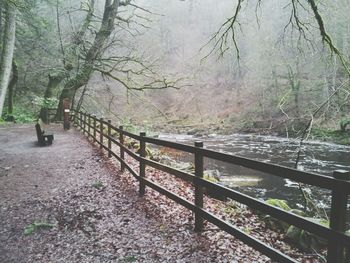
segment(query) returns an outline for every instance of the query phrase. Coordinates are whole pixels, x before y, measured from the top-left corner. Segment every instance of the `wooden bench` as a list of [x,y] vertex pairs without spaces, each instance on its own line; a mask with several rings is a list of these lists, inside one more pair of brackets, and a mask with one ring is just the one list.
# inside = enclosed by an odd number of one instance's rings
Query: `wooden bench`
[[39,119],[36,125],[35,125],[37,136],[38,141],[39,145],[51,145],[54,139],[54,135],[51,133],[45,133],[45,132],[42,128],[43,124],[41,120]]

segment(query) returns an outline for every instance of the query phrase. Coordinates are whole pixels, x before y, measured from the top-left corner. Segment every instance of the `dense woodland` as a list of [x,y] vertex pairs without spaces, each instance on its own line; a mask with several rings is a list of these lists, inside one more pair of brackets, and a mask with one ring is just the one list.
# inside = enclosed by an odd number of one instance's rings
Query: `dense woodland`
[[147,1],[110,1],[81,0],[71,1],[52,0],[44,1],[1,0],[0,5],[1,83],[0,110],[3,120],[30,121],[37,118],[39,113],[45,121],[47,108],[58,108],[56,119],[61,117],[61,100],[69,97],[73,106],[100,115],[107,116],[119,123],[163,127],[215,127],[223,132],[238,130],[265,132],[276,132],[286,135],[317,133],[326,136],[331,131],[345,129],[349,119],[350,95],[349,71],[350,45],[349,22],[350,4],[348,0],[325,1],[321,2],[285,0],[245,1],[224,0],[220,1],[197,0]]
[[[303,262],[332,262],[334,257],[350,260],[350,253],[342,251],[349,234],[346,210],[348,172],[339,169],[349,169],[349,146],[320,143],[304,144],[305,140],[313,138],[350,145],[350,0],[162,0],[0,0],[0,125],[13,122],[36,122],[38,142],[43,135],[50,138],[48,144],[52,144],[53,134],[43,134],[40,124],[63,120],[63,100],[69,99],[72,108],[108,119],[108,123],[94,118],[94,135],[88,127],[88,139],[101,145],[93,148],[77,133],[62,131],[61,125],[52,125],[58,138],[52,146],[40,149],[27,141],[33,124],[23,126],[9,125],[2,129],[0,168],[2,211],[0,215],[6,246],[32,250],[22,257],[30,261],[47,262],[78,256],[73,262],[85,262],[81,257],[86,248],[87,256],[101,257],[101,261],[136,262],[139,255],[141,262],[165,262],[161,256],[171,262],[271,262],[241,244],[236,244],[213,228],[197,235],[188,227],[195,221],[196,231],[203,229],[203,218],[231,234],[241,236],[253,234],[266,243]],[[194,147],[164,142],[167,136],[192,138],[203,137],[204,142],[196,142]],[[198,217],[194,218],[190,211],[177,209],[169,200],[147,190],[152,188],[183,205],[186,199],[195,201],[187,204]],[[32,221],[23,231],[15,221],[36,219],[44,209],[53,223]],[[209,214],[201,219],[203,211],[203,190],[207,208],[238,227],[239,232]],[[51,238],[19,239],[32,234],[40,228],[53,228],[54,234],[45,236]],[[37,199],[38,192],[54,187],[52,201]],[[148,218],[162,221],[149,235],[139,236],[153,228],[145,223]],[[129,131],[148,131],[138,136],[112,127],[109,120]],[[86,115],[74,123],[86,134]],[[162,255],[151,253],[149,248],[156,250],[170,245],[173,247]],[[129,254],[131,240],[137,240],[137,254]],[[150,138],[154,132],[171,132],[158,139]],[[158,233],[166,234],[165,245],[158,243]],[[117,163],[103,155],[103,149],[121,162]],[[32,195],[27,203],[18,197],[28,193]],[[138,185],[140,197],[129,197]],[[269,256],[262,244],[253,247]],[[340,244],[326,244],[341,235]],[[125,166],[140,183],[124,173]],[[21,254],[8,250],[11,257],[22,258]],[[89,253],[96,250],[96,244],[101,247],[101,255]],[[195,252],[208,252],[213,261],[204,254],[199,256]],[[177,253],[187,257],[170,260]],[[112,150],[117,144],[121,158]],[[44,252],[36,254],[33,243]],[[288,139],[255,134],[284,136]],[[84,230],[84,220],[89,223],[93,223]],[[79,253],[67,250],[73,245]],[[59,196],[58,187],[67,192]],[[126,241],[120,245],[113,243],[121,239]],[[3,251],[0,243],[0,262]],[[139,243],[147,250],[140,251]],[[146,184],[148,197],[144,198]],[[97,221],[102,227],[93,227]],[[98,126],[99,140],[95,137]],[[329,178],[330,172],[337,180]],[[85,233],[83,238],[75,233]],[[304,223],[308,228],[299,229]],[[246,132],[254,135],[236,134]],[[169,174],[179,177],[175,180]]]

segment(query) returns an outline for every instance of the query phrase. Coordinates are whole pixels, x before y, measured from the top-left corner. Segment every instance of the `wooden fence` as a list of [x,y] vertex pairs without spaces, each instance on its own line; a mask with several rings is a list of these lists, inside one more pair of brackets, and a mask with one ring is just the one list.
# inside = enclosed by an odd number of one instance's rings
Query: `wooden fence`
[[[244,232],[231,224],[221,219],[212,213],[204,209],[203,198],[203,187],[224,198],[226,197],[280,220],[317,235],[328,240],[327,263],[343,263],[350,248],[350,236],[345,234],[347,202],[350,191],[350,172],[344,171],[335,171],[332,177],[302,171],[273,164],[266,163],[246,158],[205,149],[202,142],[195,142],[193,146],[147,137],[143,131],[138,135],[123,130],[123,126],[115,127],[108,121],[86,113],[72,111],[74,124],[81,128],[82,132],[93,139],[101,148],[107,151],[109,157],[114,157],[121,163],[121,171],[127,169],[139,182],[139,195],[144,195],[146,186],[150,187],[181,205],[194,212],[195,216],[195,231],[201,231],[203,227],[203,220],[207,220],[277,262],[298,262],[288,256]],[[331,190],[332,196],[329,228],[308,220],[298,215],[288,212],[246,195],[218,184],[203,179],[203,158],[208,158],[252,169],[290,180]],[[195,171],[194,175],[146,158],[146,143],[167,147],[194,155],[195,165]],[[175,194],[147,178],[145,170],[146,165],[170,174],[194,185],[195,193],[195,202],[193,203]],[[124,143],[125,136],[139,141],[140,148],[137,154],[127,148]],[[139,172],[135,171],[125,160],[125,153],[139,162]],[[119,146],[119,154],[112,150],[112,144]],[[112,136],[112,132],[119,134],[118,139]]]

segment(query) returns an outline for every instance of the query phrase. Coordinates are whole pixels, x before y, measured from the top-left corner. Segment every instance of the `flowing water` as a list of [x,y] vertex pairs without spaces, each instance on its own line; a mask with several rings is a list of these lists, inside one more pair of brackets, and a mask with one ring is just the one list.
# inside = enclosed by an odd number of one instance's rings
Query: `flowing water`
[[[277,164],[289,167],[294,167],[299,147],[299,141],[290,139],[268,136],[247,135],[237,134],[223,136],[214,134],[207,137],[198,138],[188,135],[160,134],[159,138],[161,139],[189,144],[193,144],[193,142],[199,140],[203,141],[206,148],[270,163]],[[292,208],[302,208],[304,202],[298,184],[289,180],[256,171],[242,167],[213,160],[205,159],[205,169],[220,178],[220,183],[244,193],[259,199],[265,200],[269,198],[275,198],[287,200],[289,204]],[[346,170],[350,171],[350,146],[339,145],[335,144],[313,141],[307,141],[301,147],[301,153],[298,165],[298,169],[305,171],[331,176],[334,170]],[[328,210],[330,203],[330,191],[316,187],[312,187],[306,186],[306,191],[310,192],[312,197],[318,206]],[[193,161],[187,157],[187,161]]]

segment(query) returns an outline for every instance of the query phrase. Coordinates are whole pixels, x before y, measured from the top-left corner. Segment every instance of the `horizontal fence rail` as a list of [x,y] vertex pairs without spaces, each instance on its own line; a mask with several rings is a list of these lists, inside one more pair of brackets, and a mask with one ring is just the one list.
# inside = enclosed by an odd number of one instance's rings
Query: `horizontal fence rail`
[[[350,250],[350,236],[345,234],[347,202],[350,191],[350,171],[335,171],[333,177],[329,177],[250,159],[203,148],[203,144],[198,142],[193,146],[147,137],[145,133],[138,135],[125,131],[122,126],[116,127],[112,125],[110,120],[105,120],[89,114],[72,110],[74,124],[81,129],[84,134],[108,152],[108,157],[114,157],[120,162],[122,172],[126,169],[139,181],[139,195],[144,195],[146,185],[162,194],[195,213],[195,231],[201,231],[203,227],[203,220],[207,220],[270,258],[279,262],[297,262],[288,256],[246,233],[229,223],[219,218],[203,208],[203,188],[222,197],[226,197],[266,214],[302,229],[308,231],[328,240],[327,263],[345,263],[345,258]],[[203,179],[203,158],[208,158],[252,169],[283,178],[310,185],[330,190],[332,191],[331,215],[329,228],[313,222],[303,217],[283,210],[224,186]],[[193,154],[195,158],[195,173],[191,174],[150,159],[146,157],[146,143],[157,145]],[[193,203],[175,194],[154,182],[146,178],[145,166],[152,167],[172,175],[192,184],[195,190],[195,202]],[[138,141],[139,145],[138,154],[131,150],[125,145],[125,136]],[[140,163],[139,172],[135,171],[125,160],[125,153]],[[112,145],[119,146],[119,154],[112,150]],[[117,135],[112,137],[112,132]]]

